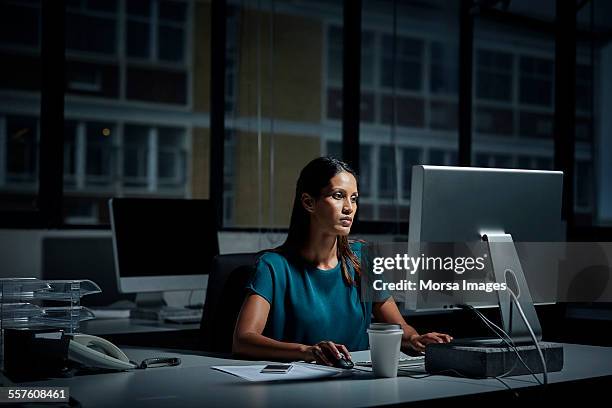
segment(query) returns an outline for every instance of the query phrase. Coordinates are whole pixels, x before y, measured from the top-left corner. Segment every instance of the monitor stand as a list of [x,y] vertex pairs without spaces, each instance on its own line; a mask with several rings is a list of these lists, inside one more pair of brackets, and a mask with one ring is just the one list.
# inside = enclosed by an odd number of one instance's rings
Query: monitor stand
[[163,320],[162,313],[163,309],[167,307],[167,305],[163,297],[163,292],[144,292],[140,293],[137,293],[135,301],[137,307],[131,311],[130,317],[135,319],[158,320]]
[[[503,233],[483,233],[482,238],[488,245],[491,263],[496,283],[506,283],[515,294],[538,342],[542,340],[542,331],[524,275],[520,261],[511,235]],[[502,321],[502,328],[509,336],[515,345],[533,344],[532,337],[508,291],[497,291],[498,300]],[[458,339],[452,343],[466,347],[472,346],[477,347],[507,347],[508,337],[503,340],[494,335],[490,337]]]
[[[515,294],[528,322],[538,342],[542,340],[542,330],[533,302],[511,234],[501,233],[484,233],[483,238],[488,244],[491,262],[496,282],[501,283],[505,282],[510,290]],[[512,339],[515,344],[532,344],[533,340],[526,325],[519,312],[508,290],[497,292],[502,320],[502,328]]]
[[[538,352],[530,333],[508,291],[497,291],[502,321],[502,327],[520,352],[527,367],[517,363],[516,351],[498,338],[462,339],[448,343],[427,345],[425,365],[427,373],[455,372],[464,375],[484,378],[505,375],[517,375],[529,373],[542,373],[543,369]],[[542,331],[524,275],[511,235],[503,233],[485,233],[482,237],[488,244],[496,282],[505,283],[515,294],[529,324],[542,351],[547,371],[560,371],[563,367],[563,347],[559,344],[541,342]]]
[[158,321],[182,319],[184,322],[199,321],[198,311],[192,310],[182,307],[174,307],[168,306],[163,297],[163,292],[145,292],[137,294],[135,302],[137,307],[130,312],[130,318],[137,319],[154,320]]

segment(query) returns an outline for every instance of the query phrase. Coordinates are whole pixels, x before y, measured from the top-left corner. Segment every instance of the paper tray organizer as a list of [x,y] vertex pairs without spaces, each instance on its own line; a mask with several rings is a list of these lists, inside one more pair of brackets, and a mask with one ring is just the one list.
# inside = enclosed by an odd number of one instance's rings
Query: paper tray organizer
[[93,312],[80,304],[81,297],[91,294],[102,292],[99,286],[90,280],[41,280],[33,278],[1,278],[0,283],[0,367],[2,366],[4,345],[4,329],[53,329],[60,330],[67,334],[79,333],[80,322],[95,318]]

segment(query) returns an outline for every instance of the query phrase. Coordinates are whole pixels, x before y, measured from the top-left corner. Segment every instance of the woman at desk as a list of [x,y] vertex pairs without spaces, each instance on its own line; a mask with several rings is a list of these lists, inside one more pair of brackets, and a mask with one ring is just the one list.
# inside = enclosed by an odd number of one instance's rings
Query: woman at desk
[[402,348],[423,351],[428,343],[451,341],[451,336],[434,332],[421,335],[403,319],[393,298],[389,296],[374,302],[361,302],[358,282],[361,271],[360,260],[361,243],[349,241],[348,237],[357,208],[358,194],[356,174],[346,163],[331,157],[320,157],[307,164],[301,172],[297,183],[288,236],[284,244],[263,254],[259,259],[235,328],[232,352],[243,357],[264,360],[296,360],[315,361],[321,364],[332,365],[340,358],[351,359],[349,351],[368,349],[368,329],[372,313],[376,321],[400,324],[403,330]]

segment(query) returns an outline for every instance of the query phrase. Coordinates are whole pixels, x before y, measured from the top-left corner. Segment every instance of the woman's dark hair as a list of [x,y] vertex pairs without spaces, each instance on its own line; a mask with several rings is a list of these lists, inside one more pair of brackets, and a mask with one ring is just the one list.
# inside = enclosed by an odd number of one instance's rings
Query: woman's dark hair
[[[310,215],[302,205],[301,198],[303,193],[309,194],[312,198],[317,199],[321,196],[322,191],[338,173],[347,172],[351,174],[357,179],[355,171],[346,163],[333,157],[319,157],[308,163],[302,170],[297,181],[295,194],[290,223],[288,236],[286,240],[277,250],[295,256],[309,237]],[[338,236],[337,243],[337,254],[345,282],[350,285],[356,284],[349,272],[347,262],[351,263],[358,277],[361,273],[360,261],[350,248],[348,236]]]

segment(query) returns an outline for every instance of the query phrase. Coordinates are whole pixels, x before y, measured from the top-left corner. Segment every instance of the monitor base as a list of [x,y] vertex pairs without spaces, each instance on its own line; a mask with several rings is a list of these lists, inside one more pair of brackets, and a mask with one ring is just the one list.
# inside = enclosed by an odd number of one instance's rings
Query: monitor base
[[[529,370],[518,359],[514,349],[506,346],[488,346],[470,342],[470,345],[461,345],[459,340],[457,344],[453,342],[449,343],[431,344],[426,347],[425,368],[428,373],[433,374],[455,375],[478,378],[497,377],[504,375],[522,375],[529,374]],[[560,371],[563,367],[563,346],[557,343],[539,342],[546,364],[548,372]],[[516,347],[525,363],[533,373],[542,373],[543,369],[536,346],[532,345],[517,345]]]

